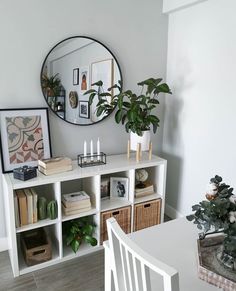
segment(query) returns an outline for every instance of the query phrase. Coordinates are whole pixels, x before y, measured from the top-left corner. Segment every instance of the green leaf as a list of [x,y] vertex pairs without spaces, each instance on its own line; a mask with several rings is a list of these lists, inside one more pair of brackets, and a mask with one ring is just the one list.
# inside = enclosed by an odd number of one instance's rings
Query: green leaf
[[92,105],[94,97],[96,96],[96,93],[92,93],[89,97],[89,105]]
[[91,94],[92,93],[96,93],[98,92],[94,89],[90,89],[83,94],[84,95]]
[[169,86],[165,83],[162,84],[158,86],[157,87],[158,92],[166,93],[170,93],[171,95],[171,92]]
[[190,215],[186,216],[186,218],[189,222],[190,221],[194,220],[195,216],[193,215]]
[[81,242],[82,241],[79,241],[75,239],[71,242],[71,247],[75,254],[77,252],[80,246]]
[[103,92],[105,93],[100,93],[99,96],[102,97],[107,97],[107,96],[111,97],[111,94],[107,92]]
[[89,235],[86,235],[84,238],[86,242],[90,244],[92,246],[96,246],[97,244],[97,239]]
[[122,118],[122,110],[118,110],[115,115],[115,119],[116,123],[120,123]]
[[156,99],[153,98],[149,100],[148,103],[155,104],[159,104],[159,101]]
[[92,84],[91,85],[91,86],[95,86],[102,87],[103,86],[103,82],[100,80]]
[[92,235],[93,231],[94,231],[94,227],[91,225],[88,224],[84,226],[83,230],[83,234],[90,235]]
[[75,236],[73,233],[70,233],[66,238],[66,244],[69,245],[70,245],[73,240]]
[[102,113],[103,113],[104,109],[101,105],[100,107],[98,107],[96,114],[98,118]]

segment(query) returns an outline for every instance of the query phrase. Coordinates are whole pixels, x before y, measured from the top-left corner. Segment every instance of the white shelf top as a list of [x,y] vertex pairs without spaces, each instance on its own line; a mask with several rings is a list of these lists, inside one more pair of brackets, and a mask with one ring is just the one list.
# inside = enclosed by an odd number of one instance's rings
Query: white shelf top
[[154,155],[152,157],[149,161],[148,154],[144,152],[142,155],[142,159],[140,162],[136,162],[135,156],[136,155],[132,154],[130,159],[127,159],[127,154],[115,155],[107,156],[107,164],[97,166],[81,168],[77,165],[77,161],[73,161],[73,170],[71,171],[61,173],[47,176],[37,171],[38,176],[32,179],[25,181],[14,179],[12,173],[8,174],[3,174],[6,178],[7,183],[10,183],[13,189],[18,189],[32,187],[39,185],[43,185],[58,182],[60,182],[82,178],[91,177],[97,175],[103,175],[128,170],[155,166],[158,165],[166,164],[167,161],[161,158]]
[[134,198],[134,204],[142,203],[148,201],[146,202],[156,199],[163,198],[162,196],[156,193],[142,197],[136,198]]
[[121,199],[105,199],[107,200],[102,200],[101,203],[101,212],[108,211],[114,209],[125,207],[131,205],[131,202],[129,200]]
[[96,214],[99,212],[95,209],[97,208],[92,208],[91,210],[87,211],[77,214],[67,216],[65,215],[62,216],[62,222],[79,218],[92,215]]
[[63,246],[63,256],[62,260],[68,260],[85,255],[91,253],[91,251],[96,251],[101,249],[101,246],[97,245],[98,246],[92,246],[88,244],[82,243],[77,252],[78,253],[74,253],[70,246]]
[[50,219],[43,219],[45,220],[40,220],[36,223],[25,225],[16,229],[16,233],[18,233],[30,230],[51,225],[58,223],[60,221],[57,219],[52,220]]

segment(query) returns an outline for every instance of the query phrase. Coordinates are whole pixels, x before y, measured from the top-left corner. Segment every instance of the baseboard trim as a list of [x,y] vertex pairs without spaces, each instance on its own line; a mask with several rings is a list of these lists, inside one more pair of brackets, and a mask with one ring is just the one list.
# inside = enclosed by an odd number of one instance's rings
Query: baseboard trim
[[174,208],[171,206],[167,204],[165,204],[165,214],[171,218],[174,219],[184,217],[184,215],[179,212]]
[[8,247],[7,238],[0,238],[0,252],[2,252],[8,250]]

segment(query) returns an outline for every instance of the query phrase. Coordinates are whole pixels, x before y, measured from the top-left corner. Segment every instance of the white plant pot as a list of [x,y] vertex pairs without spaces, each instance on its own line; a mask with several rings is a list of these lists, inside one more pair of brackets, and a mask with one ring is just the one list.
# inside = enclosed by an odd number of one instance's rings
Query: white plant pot
[[142,151],[146,151],[149,150],[150,138],[150,130],[149,130],[141,132],[144,135],[140,136],[135,133],[131,132],[130,135],[130,149],[133,150],[137,151],[137,144],[140,143],[141,145],[141,149]]

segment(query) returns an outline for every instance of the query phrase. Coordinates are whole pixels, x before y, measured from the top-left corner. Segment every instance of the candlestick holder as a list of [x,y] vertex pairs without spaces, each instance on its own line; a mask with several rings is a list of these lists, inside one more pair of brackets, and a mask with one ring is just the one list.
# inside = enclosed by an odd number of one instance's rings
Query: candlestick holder
[[77,157],[78,165],[83,168],[83,167],[87,167],[92,166],[102,165],[106,164],[106,154],[102,152],[98,153],[100,154],[96,153],[92,154],[87,154],[86,156],[83,154],[79,154]]

